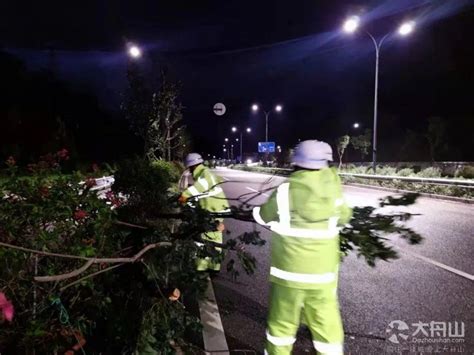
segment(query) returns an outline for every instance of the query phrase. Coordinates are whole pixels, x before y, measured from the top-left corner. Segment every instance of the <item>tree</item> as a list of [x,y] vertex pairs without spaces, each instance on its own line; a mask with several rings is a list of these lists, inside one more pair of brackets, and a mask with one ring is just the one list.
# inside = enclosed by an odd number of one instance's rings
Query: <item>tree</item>
[[151,111],[151,104],[152,94],[150,89],[145,85],[145,81],[135,66],[131,66],[127,72],[127,76],[128,86],[125,92],[124,99],[121,105],[121,109],[125,112],[125,117],[129,123],[133,132],[144,141],[144,153],[146,156],[147,148],[146,138],[149,125],[149,118]]
[[428,124],[426,136],[429,144],[431,161],[432,160],[434,163],[436,155],[439,153],[439,148],[442,146],[445,139],[446,123],[444,119],[440,117],[432,117],[428,119]]
[[185,137],[183,136],[185,127],[181,125],[182,117],[182,106],[178,99],[179,93],[179,85],[169,80],[164,72],[161,74],[161,86],[158,92],[154,92],[145,85],[144,79],[136,69],[133,67],[128,70],[128,86],[122,108],[128,121],[130,122],[130,126],[137,136],[143,140],[144,146],[144,156],[150,160],[162,159],[171,160],[174,156],[179,155],[178,150],[183,148]]
[[352,136],[351,143],[354,149],[360,151],[362,160],[363,160],[365,156],[369,154],[369,149],[372,145],[371,141],[372,137],[372,132],[370,129],[366,129],[363,134],[353,137]]
[[146,138],[147,146],[146,156],[150,159],[163,158],[169,161],[171,160],[176,149],[181,148],[185,144],[183,141],[184,126],[180,123],[182,120],[182,105],[178,100],[179,92],[179,88],[177,84],[167,80],[166,76],[163,72],[162,77],[162,84],[160,90],[157,94],[153,94],[152,101],[152,107],[151,114],[148,121],[149,125]]
[[348,146],[350,142],[350,137],[349,135],[345,135],[338,138],[336,144],[337,142],[337,152],[339,156],[339,169],[341,168],[342,164],[342,159],[346,149]]

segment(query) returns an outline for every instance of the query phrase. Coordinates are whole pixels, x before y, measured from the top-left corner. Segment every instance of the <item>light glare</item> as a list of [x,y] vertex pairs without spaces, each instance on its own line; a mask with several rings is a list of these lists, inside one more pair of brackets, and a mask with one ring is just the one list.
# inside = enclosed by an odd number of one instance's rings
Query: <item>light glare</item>
[[237,128],[236,127],[232,127],[232,132],[236,132],[237,130]]
[[281,112],[282,110],[282,106],[280,105],[276,105],[275,109],[277,113],[278,112]]
[[258,111],[259,107],[257,104],[253,104],[251,108],[252,108],[252,111]]
[[129,53],[131,57],[136,58],[140,57],[141,55],[141,49],[134,45],[129,48]]
[[352,33],[356,31],[359,26],[359,24],[360,20],[358,16],[352,16],[345,21],[343,27],[344,32],[348,33]]
[[412,32],[413,32],[415,24],[412,20],[411,22],[407,22],[402,24],[399,28],[398,33],[403,36],[406,36]]
[[251,128],[247,128],[246,130],[249,134],[251,132]]

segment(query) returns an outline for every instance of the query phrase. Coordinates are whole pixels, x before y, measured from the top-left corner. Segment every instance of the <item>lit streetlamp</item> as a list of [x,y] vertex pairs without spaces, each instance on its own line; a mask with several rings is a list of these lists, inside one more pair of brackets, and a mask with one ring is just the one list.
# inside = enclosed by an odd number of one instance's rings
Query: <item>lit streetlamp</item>
[[130,57],[134,58],[132,59],[136,59],[140,57],[141,57],[142,53],[141,49],[136,45],[130,45],[128,49],[128,53]]
[[[243,157],[243,130],[241,129],[239,129],[235,126],[234,125],[231,129],[233,133],[240,132],[240,161],[242,161]],[[251,133],[251,128],[248,127],[244,130],[248,133]],[[236,138],[236,142],[239,142],[239,138]]]
[[[377,152],[377,128],[378,94],[379,59],[381,47],[387,37],[393,33],[387,33],[378,41],[370,32],[366,31],[367,34],[373,42],[375,49],[376,60],[375,67],[375,79],[374,102],[374,112],[373,135],[373,158],[372,164],[374,173],[376,172]],[[356,32],[360,25],[360,18],[357,16],[351,16],[343,23],[343,31],[350,34]],[[415,27],[415,21],[410,21],[401,24],[397,31],[400,36],[405,37],[414,31]],[[354,128],[358,128],[358,126],[354,124]]]
[[[268,119],[271,112],[271,110],[263,110],[263,112],[265,115],[266,128],[265,133],[265,142],[268,142]],[[253,112],[257,112],[261,109],[260,108],[258,104],[253,104],[251,107],[251,108]],[[282,105],[279,104],[274,107],[275,112],[280,113],[283,109]]]
[[353,128],[356,129],[358,129],[360,126],[360,124],[356,122],[353,124]]

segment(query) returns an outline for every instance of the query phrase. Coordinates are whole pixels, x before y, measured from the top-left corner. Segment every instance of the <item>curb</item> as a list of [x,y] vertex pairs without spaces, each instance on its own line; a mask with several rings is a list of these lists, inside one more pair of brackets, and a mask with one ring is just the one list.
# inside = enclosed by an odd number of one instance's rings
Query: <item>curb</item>
[[223,327],[211,279],[209,277],[204,299],[199,301],[199,307],[201,322],[203,326],[202,330],[205,352],[206,355],[211,354],[217,354],[226,355],[230,354]]

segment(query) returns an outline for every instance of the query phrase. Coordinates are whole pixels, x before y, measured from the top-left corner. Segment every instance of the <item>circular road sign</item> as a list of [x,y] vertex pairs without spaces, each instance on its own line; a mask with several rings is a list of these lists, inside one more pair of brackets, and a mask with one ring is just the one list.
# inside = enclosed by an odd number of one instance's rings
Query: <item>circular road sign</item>
[[222,103],[216,103],[213,108],[214,113],[219,116],[221,116],[225,114],[226,110],[226,108],[224,104]]

